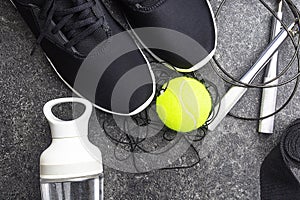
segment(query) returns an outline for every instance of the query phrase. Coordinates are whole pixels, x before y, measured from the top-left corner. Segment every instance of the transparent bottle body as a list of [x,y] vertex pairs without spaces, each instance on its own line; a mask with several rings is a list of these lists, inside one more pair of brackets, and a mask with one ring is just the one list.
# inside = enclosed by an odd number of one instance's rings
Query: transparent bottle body
[[95,176],[82,178],[59,180],[47,180],[41,179],[41,194],[42,200],[103,200],[103,189],[104,179],[102,174]]

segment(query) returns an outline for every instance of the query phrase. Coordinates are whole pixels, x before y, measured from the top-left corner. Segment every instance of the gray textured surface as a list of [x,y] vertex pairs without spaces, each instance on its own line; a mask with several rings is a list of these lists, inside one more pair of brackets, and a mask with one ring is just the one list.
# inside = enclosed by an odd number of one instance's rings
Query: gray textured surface
[[[39,199],[39,171],[38,164],[40,153],[51,143],[48,125],[42,113],[42,106],[50,99],[71,95],[71,93],[58,78],[49,65],[39,49],[31,58],[29,54],[35,39],[20,16],[7,0],[0,4],[0,130],[0,199]],[[214,132],[210,132],[203,142],[196,145],[202,159],[199,165],[187,170],[155,171],[144,175],[126,173],[105,167],[105,199],[259,199],[259,168],[263,159],[275,145],[285,127],[300,115],[299,91],[291,104],[276,116],[275,134],[271,136],[257,135],[257,123],[237,120],[228,116]],[[218,21],[219,35],[217,56],[226,69],[237,77],[244,73],[267,43],[270,32],[270,14],[255,0],[246,1],[232,0],[226,3]],[[251,89],[233,111],[238,114],[256,116],[258,109],[259,91]],[[286,63],[291,54],[291,43],[286,43],[282,48],[280,64]],[[280,87],[279,104],[283,103],[291,86]],[[101,134],[102,130],[91,130],[91,138],[97,144],[97,135]],[[215,11],[220,1],[212,0],[212,6]]]

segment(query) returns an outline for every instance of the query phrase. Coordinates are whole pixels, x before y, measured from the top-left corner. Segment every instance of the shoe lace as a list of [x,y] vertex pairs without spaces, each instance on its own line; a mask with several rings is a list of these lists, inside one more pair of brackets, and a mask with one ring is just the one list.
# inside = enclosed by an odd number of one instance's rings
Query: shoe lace
[[[66,48],[70,48],[78,43],[96,31],[101,26],[106,33],[109,37],[109,28],[105,19],[103,11],[99,8],[99,17],[93,14],[91,17],[90,11],[95,5],[95,1],[77,0],[73,0],[75,6],[68,8],[63,8],[56,2],[59,0],[46,0],[43,8],[40,13],[40,17],[45,20],[39,36],[38,37],[36,43],[31,51],[31,55],[33,54],[37,46],[41,45],[41,42],[48,32],[52,31],[52,34],[56,34],[62,29],[68,40],[64,45]],[[58,21],[52,30],[50,30],[52,21],[54,18],[59,19]],[[74,15],[78,15],[78,20],[73,20]]]

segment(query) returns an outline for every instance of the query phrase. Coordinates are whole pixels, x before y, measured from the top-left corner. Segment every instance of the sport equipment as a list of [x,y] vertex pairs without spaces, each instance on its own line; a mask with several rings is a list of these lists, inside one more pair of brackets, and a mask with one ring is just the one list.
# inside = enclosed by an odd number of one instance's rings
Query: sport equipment
[[[37,45],[40,45],[53,68],[58,75],[69,88],[73,90],[77,95],[82,96],[92,102],[97,108],[110,113],[121,115],[133,115],[138,113],[147,107],[151,102],[154,97],[155,91],[155,81],[149,64],[138,48],[113,60],[115,61],[107,65],[98,60],[92,64],[97,65],[97,68],[84,74],[82,79],[75,89],[74,85],[78,76],[78,72],[90,52],[101,44],[105,44],[100,52],[108,58],[116,56],[108,50],[110,46],[113,36],[125,31],[111,16],[102,2],[97,0],[11,0],[34,34],[37,38]],[[112,106],[112,97],[114,91],[119,91],[115,87],[122,77],[122,85],[126,85],[122,93],[114,94],[119,99],[124,99],[125,94],[128,96],[129,91],[134,91],[130,95],[127,106]],[[96,82],[95,91],[83,86],[89,82]],[[136,45],[129,35],[126,42],[130,46]],[[100,71],[101,77],[92,77]],[[138,74],[133,69],[139,66]]]
[[195,79],[186,77],[179,77],[168,81],[170,82],[166,84],[162,87],[167,89],[157,98],[156,106],[156,110],[159,117],[166,126],[173,130],[180,132],[189,132],[194,130],[204,125],[208,118],[211,112],[212,106],[212,100],[210,94],[206,88],[204,84]]
[[[88,140],[88,125],[90,117],[92,113],[92,105],[89,101],[79,98],[62,98],[53,100],[46,103],[43,110],[50,126],[52,138],[51,145],[40,155],[40,170],[41,192],[42,200],[59,199],[62,197],[65,199],[86,199],[103,200],[103,169],[102,156],[99,149]],[[55,106],[64,103],[79,103],[85,107],[85,111],[77,118],[66,121],[53,115],[52,108]]]
[[[213,13],[210,4],[208,0],[123,0],[114,0],[122,3],[123,10],[131,28],[136,34],[137,37],[154,58],[161,62],[167,62],[176,68],[176,70],[183,72],[189,72],[197,70],[206,64],[212,57],[216,49],[217,39],[216,26]],[[146,28],[149,27],[155,28],[149,33],[148,31],[138,30],[141,28]]]

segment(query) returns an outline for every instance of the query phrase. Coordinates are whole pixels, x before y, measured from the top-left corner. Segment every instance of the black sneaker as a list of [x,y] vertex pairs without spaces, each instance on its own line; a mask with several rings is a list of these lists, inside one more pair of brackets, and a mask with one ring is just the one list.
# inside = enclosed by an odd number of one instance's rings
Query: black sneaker
[[[212,57],[215,51],[216,47],[217,36],[214,15],[208,0],[121,0],[121,6],[130,26],[135,32],[137,37],[153,57],[162,62],[166,61],[168,63],[174,66],[178,71],[185,72],[195,71],[205,65]],[[151,27],[164,28],[164,29],[153,29],[152,33],[148,33],[152,31],[139,30],[139,28]],[[167,29],[173,30],[188,36],[187,38],[180,36],[180,34],[175,34],[165,29]],[[160,49],[156,48],[158,45]]]
[[[99,46],[101,42],[110,45],[115,35],[125,30],[111,17],[103,3],[97,0],[11,0],[37,38],[37,44],[41,46],[51,64],[55,71],[65,84],[77,94],[86,98],[95,104],[97,108],[110,113],[122,115],[133,115],[138,113],[145,109],[151,102],[155,94],[155,84],[154,77],[149,64],[140,50],[136,48],[117,58],[106,67],[102,60],[96,59],[97,63],[91,63],[98,66],[82,76],[78,75],[84,63],[93,62],[93,58],[89,56],[92,50]],[[96,85],[94,86],[95,90],[79,85],[97,81]],[[109,59],[115,56],[102,47],[101,52]],[[115,88],[121,80],[123,91],[117,94],[112,94],[121,89]],[[135,46],[134,41],[128,36],[127,42],[129,46]],[[112,103],[116,104],[116,100],[111,99],[113,95],[115,99],[122,100],[119,105],[113,106]],[[98,80],[91,80],[94,74],[99,74],[99,70],[102,77],[96,77]],[[76,83],[78,76],[81,76],[81,83]],[[133,70],[138,66],[138,70]],[[129,34],[125,32],[122,34]]]

